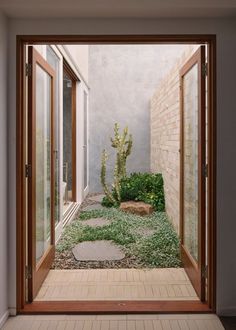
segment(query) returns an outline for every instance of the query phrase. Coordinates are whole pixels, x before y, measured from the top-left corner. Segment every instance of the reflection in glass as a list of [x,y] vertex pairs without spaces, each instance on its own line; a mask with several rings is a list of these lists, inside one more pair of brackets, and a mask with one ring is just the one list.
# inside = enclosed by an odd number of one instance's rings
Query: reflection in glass
[[54,170],[55,176],[54,180],[55,184],[55,191],[54,195],[55,207],[54,212],[55,222],[55,226],[61,220],[60,207],[60,175],[61,177],[60,168],[60,161],[61,157],[60,152],[60,135],[59,116],[60,112],[59,103],[60,96],[59,87],[59,70],[60,60],[50,46],[47,46],[47,51],[46,58],[47,56],[47,61],[54,70],[56,74],[55,76],[54,101],[54,149],[55,155],[54,160],[55,158]]
[[36,65],[36,116],[35,120],[36,126],[36,200],[36,261],[38,262],[50,244],[51,222],[51,126],[51,78],[40,66]]
[[184,110],[183,119],[184,135],[183,133],[184,151],[184,183],[183,181],[184,197],[184,245],[195,260],[198,261],[198,67],[196,63],[183,78],[183,88],[184,94],[183,98],[184,102],[183,108]]
[[63,83],[63,192],[64,204],[66,204],[72,200],[72,81],[66,72],[64,72]]
[[88,117],[87,119],[88,114],[87,112],[88,108],[87,101],[88,96],[86,92],[84,90],[84,190],[87,187],[88,183],[88,179],[87,162],[87,142],[88,138],[87,133],[88,133],[87,122]]

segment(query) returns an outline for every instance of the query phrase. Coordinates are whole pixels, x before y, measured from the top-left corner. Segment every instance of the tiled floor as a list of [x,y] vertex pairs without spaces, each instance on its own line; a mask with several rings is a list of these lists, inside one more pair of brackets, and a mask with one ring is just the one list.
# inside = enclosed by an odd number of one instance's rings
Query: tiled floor
[[141,269],[95,269],[73,270],[51,270],[43,284],[36,298],[37,301],[68,300],[199,300],[183,268],[169,268],[167,269],[151,269],[147,270]]
[[216,315],[212,314],[204,314],[186,315],[182,314],[176,315],[158,315],[154,314],[148,315],[140,315],[78,315],[74,316],[56,315],[50,315],[44,316],[40,315],[28,316],[19,316],[10,318],[2,329],[5,330],[61,330],[143,330],[192,330],[222,330],[224,329],[220,321]]

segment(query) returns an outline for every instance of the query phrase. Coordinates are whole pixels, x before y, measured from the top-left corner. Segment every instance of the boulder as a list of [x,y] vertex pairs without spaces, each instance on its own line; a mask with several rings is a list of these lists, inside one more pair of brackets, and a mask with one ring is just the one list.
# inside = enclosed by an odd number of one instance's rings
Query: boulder
[[121,210],[126,212],[143,216],[152,214],[154,210],[152,206],[151,205],[140,201],[138,202],[133,201],[129,201],[127,202],[123,202],[120,204],[120,208]]

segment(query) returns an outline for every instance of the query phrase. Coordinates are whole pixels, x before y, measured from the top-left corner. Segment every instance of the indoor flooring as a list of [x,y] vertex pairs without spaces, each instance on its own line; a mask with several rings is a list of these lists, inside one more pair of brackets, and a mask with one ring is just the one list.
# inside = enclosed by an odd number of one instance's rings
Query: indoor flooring
[[27,330],[31,329],[36,330],[112,330],[222,330],[224,329],[218,317],[213,314],[180,314],[176,315],[166,314],[167,315],[154,314],[146,315],[139,314],[126,315],[44,315],[22,316],[12,317],[8,320],[2,330]]
[[36,298],[36,301],[77,300],[199,300],[183,268],[162,268],[160,269],[90,269],[66,270],[51,270],[43,284]]

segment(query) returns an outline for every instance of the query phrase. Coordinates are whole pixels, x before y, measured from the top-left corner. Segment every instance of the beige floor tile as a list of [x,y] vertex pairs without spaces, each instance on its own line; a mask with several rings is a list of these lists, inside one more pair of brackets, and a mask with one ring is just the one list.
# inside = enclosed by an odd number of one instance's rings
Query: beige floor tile
[[147,330],[153,330],[154,328],[153,329],[153,324],[152,320],[144,320],[144,329]]
[[163,329],[161,323],[161,321],[159,320],[154,320],[152,321],[153,323],[153,329],[156,330],[162,330]]
[[2,329],[5,330],[23,330],[27,329],[38,330],[81,330],[121,330],[125,329],[130,330],[222,330],[224,329],[220,321],[216,315],[210,314],[164,314],[166,315],[153,314],[147,315],[137,314],[127,315],[123,314],[124,315],[47,315],[25,316],[19,316],[10,318]]
[[136,320],[135,323],[135,329],[138,330],[144,330],[144,321],[142,320]]
[[123,300],[138,300],[198,300],[196,294],[184,270],[180,268],[178,269],[153,269],[149,270],[143,269],[103,269],[69,270],[51,270],[48,275],[39,292],[36,301],[50,300],[48,301],[59,300]]

